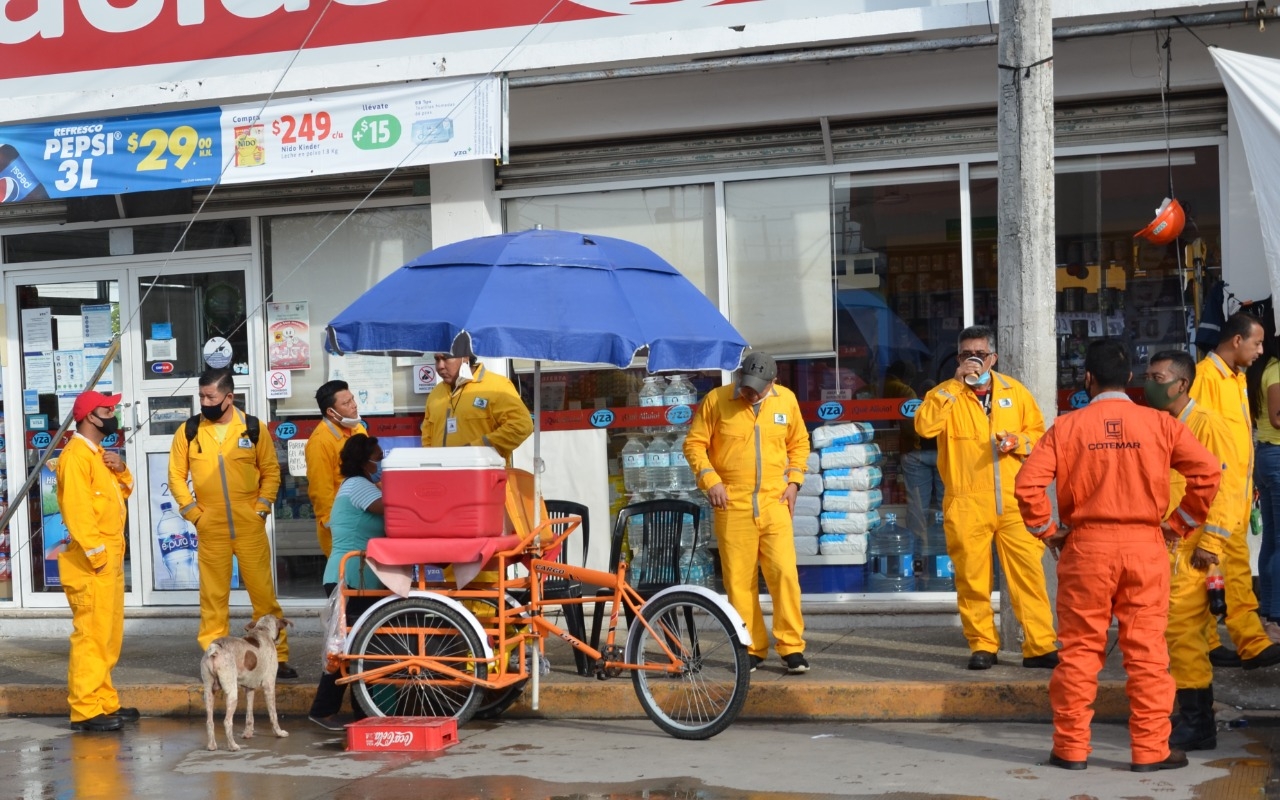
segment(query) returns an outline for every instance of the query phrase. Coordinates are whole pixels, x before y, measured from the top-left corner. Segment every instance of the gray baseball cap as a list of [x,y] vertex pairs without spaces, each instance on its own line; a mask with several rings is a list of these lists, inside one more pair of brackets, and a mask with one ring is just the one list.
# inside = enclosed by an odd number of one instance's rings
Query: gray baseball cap
[[763,352],[751,352],[743,361],[739,371],[738,380],[738,386],[750,388],[758,393],[763,393],[777,376],[777,364],[773,357]]

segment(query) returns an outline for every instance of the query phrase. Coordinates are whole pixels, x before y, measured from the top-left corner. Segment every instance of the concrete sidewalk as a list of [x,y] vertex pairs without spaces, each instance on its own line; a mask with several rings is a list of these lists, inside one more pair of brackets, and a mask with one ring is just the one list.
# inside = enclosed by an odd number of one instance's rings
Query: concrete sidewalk
[[[817,719],[859,721],[965,721],[998,720],[1047,721],[1051,719],[1047,693],[1049,671],[1023,668],[1019,655],[1000,653],[1001,663],[988,671],[967,671],[968,651],[958,625],[911,626],[909,620],[885,627],[886,618],[848,615],[824,617],[821,628],[806,632],[812,672],[801,676],[786,676],[776,654],[755,673],[742,719]],[[204,715],[194,618],[188,634],[126,633],[121,659],[113,674],[124,703],[152,716]],[[68,639],[51,636],[0,639],[0,662],[5,668],[0,693],[0,715],[65,716]],[[506,713],[510,716],[574,719],[643,717],[628,676],[603,681],[577,675],[569,645],[556,639],[547,645],[552,671],[542,679],[539,710],[529,708],[530,691]],[[1280,705],[1280,669],[1249,671],[1219,669],[1214,682],[1222,718],[1230,718],[1233,706],[1245,713],[1274,712]],[[278,706],[286,714],[306,714],[321,670],[319,625],[312,617],[290,638],[291,662],[301,676],[278,687]],[[1128,716],[1120,653],[1113,647],[1101,676],[1097,713],[1098,720],[1120,720]],[[246,621],[233,614],[233,627]]]

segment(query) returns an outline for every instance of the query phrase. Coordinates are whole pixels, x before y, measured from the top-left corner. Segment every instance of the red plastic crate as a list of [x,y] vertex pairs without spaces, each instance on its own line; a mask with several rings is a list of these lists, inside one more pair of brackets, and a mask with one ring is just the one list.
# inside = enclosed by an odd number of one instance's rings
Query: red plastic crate
[[442,750],[458,742],[456,718],[447,717],[369,717],[347,725],[347,749],[352,751],[371,752],[425,752]]

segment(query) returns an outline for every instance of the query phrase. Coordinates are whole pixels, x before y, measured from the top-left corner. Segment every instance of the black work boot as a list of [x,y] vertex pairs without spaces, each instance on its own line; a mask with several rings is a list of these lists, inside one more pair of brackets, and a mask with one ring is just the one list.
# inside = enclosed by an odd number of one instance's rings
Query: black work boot
[[1216,749],[1216,726],[1213,708],[1213,690],[1211,686],[1203,689],[1179,689],[1176,694],[1179,710],[1169,741],[1171,748],[1186,751]]

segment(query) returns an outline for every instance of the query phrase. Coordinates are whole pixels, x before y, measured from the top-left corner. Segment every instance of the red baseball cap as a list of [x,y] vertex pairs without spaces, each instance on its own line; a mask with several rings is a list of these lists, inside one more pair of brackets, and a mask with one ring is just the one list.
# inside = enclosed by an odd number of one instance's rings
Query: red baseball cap
[[118,405],[122,397],[122,394],[106,395],[96,391],[90,390],[82,393],[78,396],[73,406],[73,417],[77,423],[83,420],[92,411],[98,408]]

